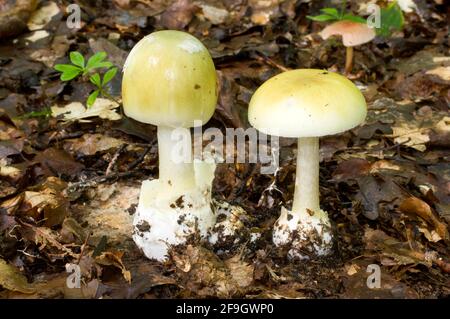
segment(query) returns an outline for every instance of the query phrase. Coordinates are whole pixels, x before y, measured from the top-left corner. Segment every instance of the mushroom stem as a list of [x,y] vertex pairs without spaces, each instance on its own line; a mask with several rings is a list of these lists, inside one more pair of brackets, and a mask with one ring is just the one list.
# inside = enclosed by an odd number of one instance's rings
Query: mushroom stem
[[350,74],[352,70],[353,62],[353,47],[346,47],[346,55],[345,72],[346,74]]
[[159,164],[159,179],[166,182],[173,187],[174,192],[178,192],[183,193],[194,188],[195,186],[195,180],[194,169],[192,161],[191,134],[189,129],[183,129],[183,135],[180,134],[180,128],[172,128],[164,126],[158,126],[157,130],[158,142]]
[[308,210],[316,213],[320,213],[319,196],[319,137],[305,137],[298,139],[297,163],[296,174],[295,189],[292,212],[301,215],[308,214],[309,216]]

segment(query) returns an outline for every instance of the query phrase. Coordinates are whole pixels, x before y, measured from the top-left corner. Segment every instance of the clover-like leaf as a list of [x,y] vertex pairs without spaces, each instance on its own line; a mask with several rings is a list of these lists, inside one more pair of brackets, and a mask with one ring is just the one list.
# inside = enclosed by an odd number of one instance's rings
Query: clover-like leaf
[[113,79],[116,74],[118,69],[115,67],[110,69],[104,74],[102,84],[103,87],[105,85]]
[[100,75],[97,73],[93,74],[90,78],[90,81],[99,88],[101,88],[102,87]]
[[76,51],[71,51],[69,55],[70,57],[70,61],[75,65],[81,67],[79,68],[84,68],[85,62],[84,58],[82,54]]
[[89,95],[89,96],[86,103],[88,108],[92,107],[92,106],[97,98],[100,92],[98,89],[94,91]]
[[367,23],[367,20],[359,16],[356,16],[352,14],[344,14],[341,19],[342,20],[346,20],[359,23],[363,23],[363,24]]
[[54,68],[61,73],[60,79],[63,81],[68,81],[74,78],[79,75],[82,71],[80,67],[72,65],[66,64],[56,64]]
[[86,68],[87,69],[98,68],[100,63],[102,63],[105,58],[107,57],[107,53],[102,51],[103,52],[99,52],[90,57],[87,63]]
[[324,8],[320,10],[321,12],[325,14],[336,18],[337,20],[339,17],[339,13],[337,9],[335,8]]
[[321,14],[323,15],[311,16],[307,16],[308,19],[315,21],[321,22],[328,21],[337,20],[337,18],[333,16],[326,14]]

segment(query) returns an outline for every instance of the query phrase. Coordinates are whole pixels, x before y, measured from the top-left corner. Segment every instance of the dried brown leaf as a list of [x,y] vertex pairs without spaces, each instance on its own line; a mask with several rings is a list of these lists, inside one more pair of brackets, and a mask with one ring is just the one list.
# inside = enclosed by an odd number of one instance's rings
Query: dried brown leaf
[[96,263],[106,266],[113,266],[121,270],[123,276],[126,281],[130,284],[131,284],[131,275],[130,271],[128,271],[122,261],[123,253],[124,252],[115,251],[113,252],[104,252],[99,256],[95,258]]
[[410,214],[418,216],[424,220],[430,225],[434,227],[438,235],[443,239],[449,239],[449,235],[447,225],[442,222],[436,217],[431,208],[427,203],[416,197],[410,197],[403,200],[399,207],[400,211],[406,214]]
[[32,294],[35,290],[27,281],[26,277],[17,270],[14,266],[10,265],[2,259],[0,259],[0,285],[9,290],[16,291],[27,294]]

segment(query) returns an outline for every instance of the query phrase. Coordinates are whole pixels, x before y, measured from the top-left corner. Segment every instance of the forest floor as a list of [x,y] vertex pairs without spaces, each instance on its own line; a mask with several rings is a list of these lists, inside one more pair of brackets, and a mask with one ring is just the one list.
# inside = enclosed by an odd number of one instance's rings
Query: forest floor
[[[213,187],[213,197],[242,207],[246,211],[241,220],[246,229],[260,235],[255,241],[242,240],[229,251],[191,245],[172,251],[168,263],[147,260],[132,241],[132,223],[142,180],[157,178],[158,170],[156,127],[141,124],[123,116],[120,110],[121,72],[108,85],[113,100],[99,98],[87,113],[82,106],[93,87],[85,78],[63,83],[53,67],[57,63],[67,63],[70,50],[88,56],[101,51],[108,52],[108,59],[121,69],[128,52],[145,35],[160,29],[184,30],[198,37],[210,51],[217,69],[220,85],[219,101],[216,112],[205,128],[248,127],[246,111],[251,95],[264,81],[286,69],[316,68],[342,72],[346,52],[339,39],[322,40],[318,33],[324,24],[306,19],[330,4],[326,1],[261,1],[227,0],[220,4],[215,1],[130,1],[75,1],[82,9],[82,27],[72,30],[66,25],[68,1],[42,1],[36,10],[42,14],[33,29],[0,41],[0,298],[204,298],[208,297],[279,298],[441,298],[450,296],[450,70],[448,11],[440,1],[416,1],[417,9],[405,14],[404,30],[355,48],[355,64],[352,79],[365,96],[368,106],[368,116],[364,125],[343,134],[321,138],[320,190],[323,209],[330,214],[336,241],[333,256],[299,262],[291,261],[271,243],[271,231],[282,206],[290,207],[294,189],[296,140],[281,138],[280,169],[275,176],[259,174],[259,164],[218,164]],[[82,282],[81,288],[67,288],[66,264],[80,265]],[[369,289],[366,283],[372,264],[381,266],[381,288]],[[355,14],[364,9],[362,2],[353,0],[349,6]]]

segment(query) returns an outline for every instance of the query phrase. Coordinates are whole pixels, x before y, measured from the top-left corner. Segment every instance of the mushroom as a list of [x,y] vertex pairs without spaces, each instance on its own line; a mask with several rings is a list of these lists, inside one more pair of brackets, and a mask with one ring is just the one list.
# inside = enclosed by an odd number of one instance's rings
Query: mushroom
[[365,99],[356,86],[344,76],[334,73],[316,69],[299,69],[282,73],[268,80],[257,89],[250,101],[248,112],[248,118],[251,125],[263,133],[285,137],[298,138],[297,163],[295,185],[295,190],[291,212],[282,207],[280,216],[274,226],[273,241],[275,245],[289,248],[289,256],[293,258],[306,258],[308,254],[319,256],[330,254],[332,246],[332,234],[328,214],[319,207],[319,137],[343,132],[352,128],[363,122],[367,113]]
[[122,89],[124,111],[126,115],[140,122],[156,125],[157,129],[159,160],[159,179],[146,181],[142,184],[139,201],[133,224],[134,228],[133,239],[149,259],[166,260],[170,246],[185,243],[187,239],[197,234],[205,238],[209,228],[214,225],[216,218],[210,207],[211,197],[211,186],[214,175],[215,163],[192,161],[192,145],[190,128],[202,125],[212,117],[217,101],[216,73],[212,59],[208,51],[200,41],[188,33],[177,31],[166,30],[152,33],[139,41],[130,52],[124,65]]
[[320,34],[323,39],[327,39],[332,36],[337,35],[342,37],[343,44],[346,48],[346,56],[345,71],[348,75],[352,71],[353,59],[353,47],[369,42],[374,38],[376,34],[373,28],[370,27],[366,24],[352,21],[342,20],[343,21],[338,21],[329,25],[322,30]]

